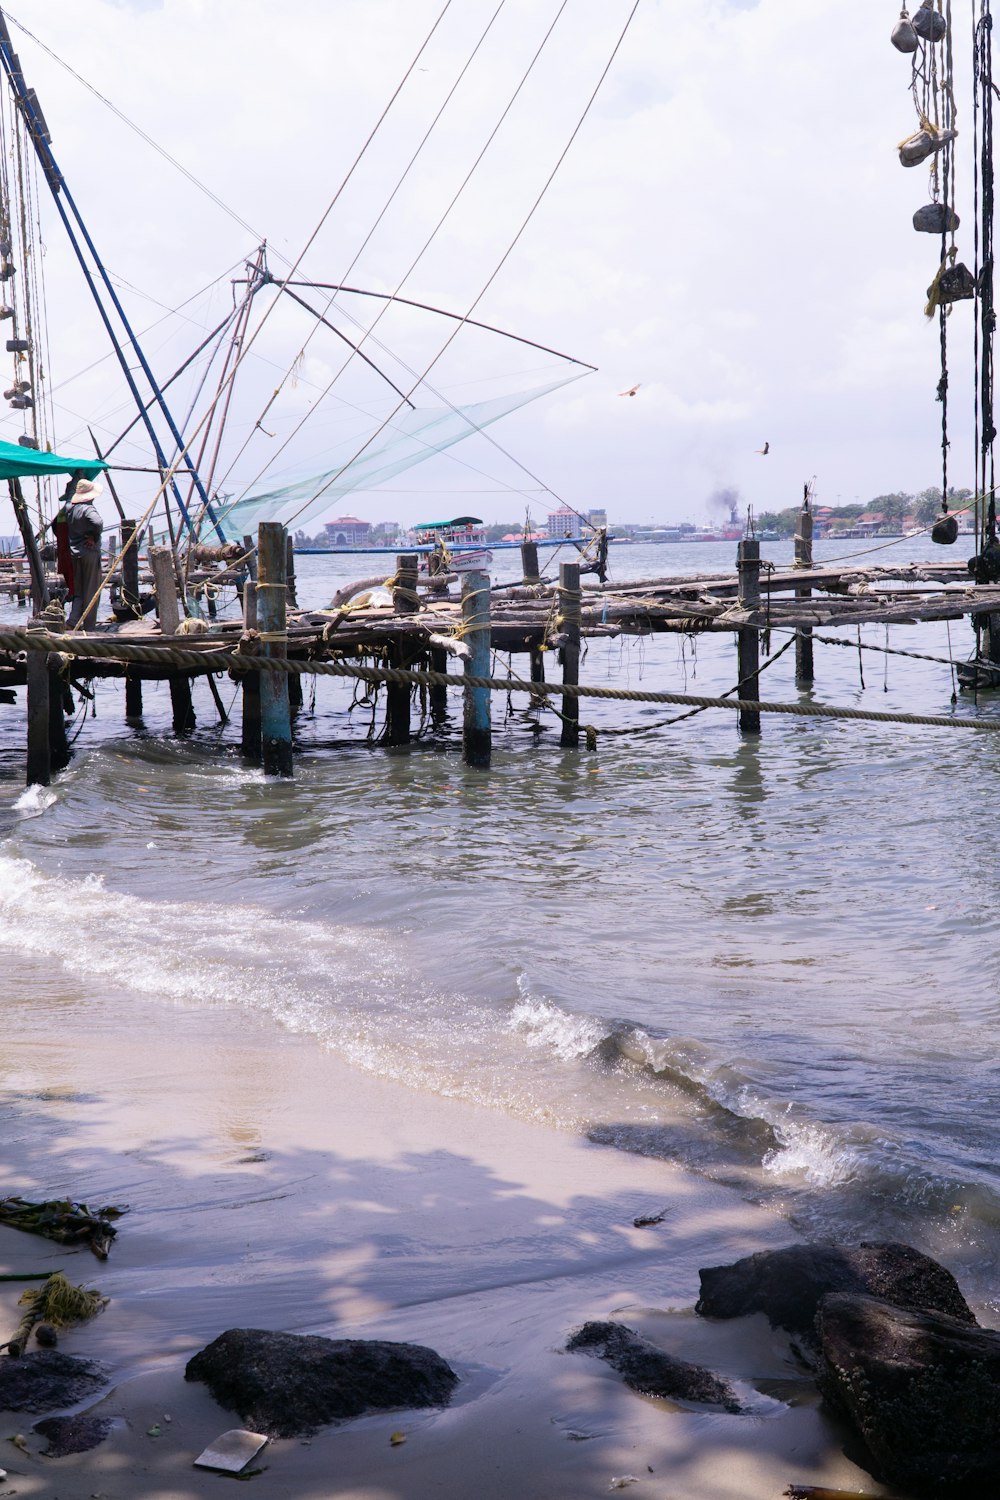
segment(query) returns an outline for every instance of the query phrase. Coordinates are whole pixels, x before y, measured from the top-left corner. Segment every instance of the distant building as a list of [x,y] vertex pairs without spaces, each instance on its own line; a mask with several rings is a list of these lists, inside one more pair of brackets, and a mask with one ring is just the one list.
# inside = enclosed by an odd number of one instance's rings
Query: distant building
[[595,508],[587,510],[587,520],[590,525],[595,528],[606,528],[608,524],[607,517],[607,512],[605,508]]
[[352,516],[343,516],[327,522],[325,528],[329,546],[361,546],[367,542],[371,528],[371,523]]
[[563,507],[549,514],[547,521],[547,528],[548,536],[553,539],[578,539],[580,535],[580,517],[576,512],[568,507]]

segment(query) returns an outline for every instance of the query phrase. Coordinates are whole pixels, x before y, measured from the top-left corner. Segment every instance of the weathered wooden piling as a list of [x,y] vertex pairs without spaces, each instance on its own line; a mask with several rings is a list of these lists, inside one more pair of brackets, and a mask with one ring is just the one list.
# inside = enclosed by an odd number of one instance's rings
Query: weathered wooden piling
[[[749,538],[738,543],[737,563],[738,575],[738,602],[743,609],[756,610],[761,603],[760,575],[760,542]],[[737,642],[739,698],[759,700],[759,631],[753,627],[740,627],[737,631]],[[761,726],[759,710],[740,710],[738,717],[740,731],[759,735]]]
[[532,585],[540,583],[539,561],[537,544],[532,541],[526,541],[521,544],[522,580],[525,585]]
[[[139,553],[138,542],[133,540],[136,532],[136,521],[123,518],[121,526],[122,570],[122,604],[133,612],[137,619],[142,618],[139,582]],[[143,715],[143,693],[141,679],[135,668],[126,671],[125,686],[125,718],[129,722],[142,720]]]
[[130,519],[123,519],[121,523],[121,546],[122,602],[125,607],[133,612],[136,618],[141,618],[141,611],[139,581],[139,559],[138,542],[134,541],[137,525],[135,521]]
[[[433,726],[440,726],[447,717],[447,698],[448,690],[446,686],[437,683],[429,688],[429,706]],[[447,674],[448,666],[448,653],[442,647],[433,647],[429,658],[431,672]]]
[[[386,692],[386,743],[390,746],[398,747],[408,745],[411,739],[410,716],[411,686],[389,683]],[[393,594],[394,611],[403,615],[416,613],[419,607],[417,588],[419,559],[416,553],[397,554]],[[389,644],[388,657],[390,667],[404,667],[410,664],[403,642],[395,640]]]
[[[256,594],[262,654],[268,656],[283,655],[287,648],[287,614],[285,529],[279,522],[261,522],[258,533],[258,575]],[[261,752],[265,774],[288,777],[293,774],[291,726],[287,675],[274,671],[260,672]]]
[[174,570],[174,560],[172,550],[168,547],[151,545],[148,550],[148,559],[154,582],[157,615],[161,631],[164,636],[176,635],[180,619],[177,588]]
[[[813,560],[813,517],[806,498],[799,513],[794,541],[794,564],[797,569],[811,569]],[[811,627],[803,627],[796,631],[795,655],[796,667],[796,680],[803,683],[812,683],[814,679],[814,665],[812,631]],[[795,591],[796,599],[808,599],[811,595],[811,588],[802,588]]]
[[53,773],[60,771],[70,763],[71,755],[67,734],[64,706],[67,690],[54,657],[50,655],[48,659],[49,687],[49,734],[50,768]]
[[[241,752],[244,758],[252,764],[260,765],[262,756],[260,682],[260,671],[248,671],[240,676],[242,697]],[[258,625],[256,595],[257,583],[248,578],[244,585],[243,605],[244,609],[244,629],[256,630]]]
[[[27,754],[26,785],[48,786],[51,780],[50,727],[50,676],[46,654],[36,650],[28,650],[26,656],[27,720]],[[36,617],[30,621],[27,627],[29,631],[45,630],[45,622]]]
[[[560,653],[563,669],[563,684],[577,685],[579,681],[581,618],[580,568],[578,563],[562,563],[559,574],[559,615],[557,630],[562,639]],[[567,696],[562,701],[562,724],[560,744],[563,748],[576,748],[579,743],[579,698]]]
[[[463,640],[472,653],[465,661],[465,676],[490,676],[491,652],[490,582],[487,572],[473,571],[463,575],[461,591]],[[469,767],[488,768],[491,760],[491,706],[489,689],[468,685],[464,688],[463,757]]]

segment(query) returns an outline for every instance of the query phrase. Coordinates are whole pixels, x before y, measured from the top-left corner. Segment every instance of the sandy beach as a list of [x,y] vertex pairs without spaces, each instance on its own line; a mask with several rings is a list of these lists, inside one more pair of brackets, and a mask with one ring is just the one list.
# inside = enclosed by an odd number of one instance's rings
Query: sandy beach
[[[666,1500],[769,1500],[791,1483],[819,1483],[884,1494],[842,1451],[845,1435],[823,1415],[781,1337],[760,1318],[716,1325],[694,1317],[699,1268],[792,1239],[786,1224],[669,1165],[596,1146],[583,1138],[357,1075],[309,1039],[288,1035],[268,1020],[177,1009],[164,1042],[163,1016],[155,1009],[135,1012],[128,1032],[95,1026],[66,1038],[8,1038],[2,1191],[131,1204],[107,1262],[7,1229],[0,1232],[0,1270],[7,1272],[63,1267],[72,1280],[100,1288],[111,1300],[101,1317],[62,1336],[62,1349],[106,1364],[112,1388],[86,1410],[115,1419],[112,1434],[90,1453],[48,1460],[28,1415],[3,1412],[0,1437],[25,1436],[31,1457],[4,1441],[5,1493],[71,1500],[142,1495],[167,1500],[218,1494],[220,1477],[191,1467],[204,1445],[240,1421],[183,1378],[186,1360],[224,1329],[239,1326],[417,1341],[437,1349],[461,1377],[448,1410],[391,1413],[321,1430],[311,1440],[272,1442],[257,1461],[267,1469],[250,1481],[263,1494],[372,1500],[598,1496],[629,1475],[628,1493]],[[601,1360],[564,1352],[567,1335],[587,1319],[613,1315],[675,1352],[731,1376],[751,1415],[729,1416],[638,1397]],[[0,1299],[5,1326],[14,1328],[19,1287],[7,1285]],[[662,1211],[662,1224],[636,1230],[633,1218]]]

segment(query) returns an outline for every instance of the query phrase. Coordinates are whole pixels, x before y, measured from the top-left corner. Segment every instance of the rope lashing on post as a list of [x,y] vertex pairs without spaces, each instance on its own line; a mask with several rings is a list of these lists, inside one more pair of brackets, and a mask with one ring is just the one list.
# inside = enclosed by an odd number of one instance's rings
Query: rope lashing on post
[[16,652],[34,650],[98,660],[110,659],[203,672],[277,671],[287,675],[304,674],[391,684],[462,688],[473,687],[499,692],[517,691],[538,697],[553,694],[570,697],[760,712],[798,717],[1000,732],[1000,720],[935,715],[914,715],[809,703],[770,702],[690,694],[557,683],[542,684],[513,678],[451,674],[386,667],[369,667],[341,662],[300,661],[227,650],[194,651],[174,647],[151,647],[24,630],[0,633],[0,651]]

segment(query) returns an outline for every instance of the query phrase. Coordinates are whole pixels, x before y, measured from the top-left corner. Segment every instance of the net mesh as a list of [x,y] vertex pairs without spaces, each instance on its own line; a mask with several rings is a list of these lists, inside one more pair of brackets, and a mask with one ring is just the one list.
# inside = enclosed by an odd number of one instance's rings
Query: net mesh
[[417,408],[400,413],[358,453],[359,441],[356,437],[331,449],[328,468],[263,492],[251,493],[223,509],[220,518],[229,537],[249,534],[260,521],[279,521],[301,525],[327,512],[341,497],[356,491],[373,489],[397,475],[487,427],[504,416],[583,377],[576,371],[553,382],[462,407]]

